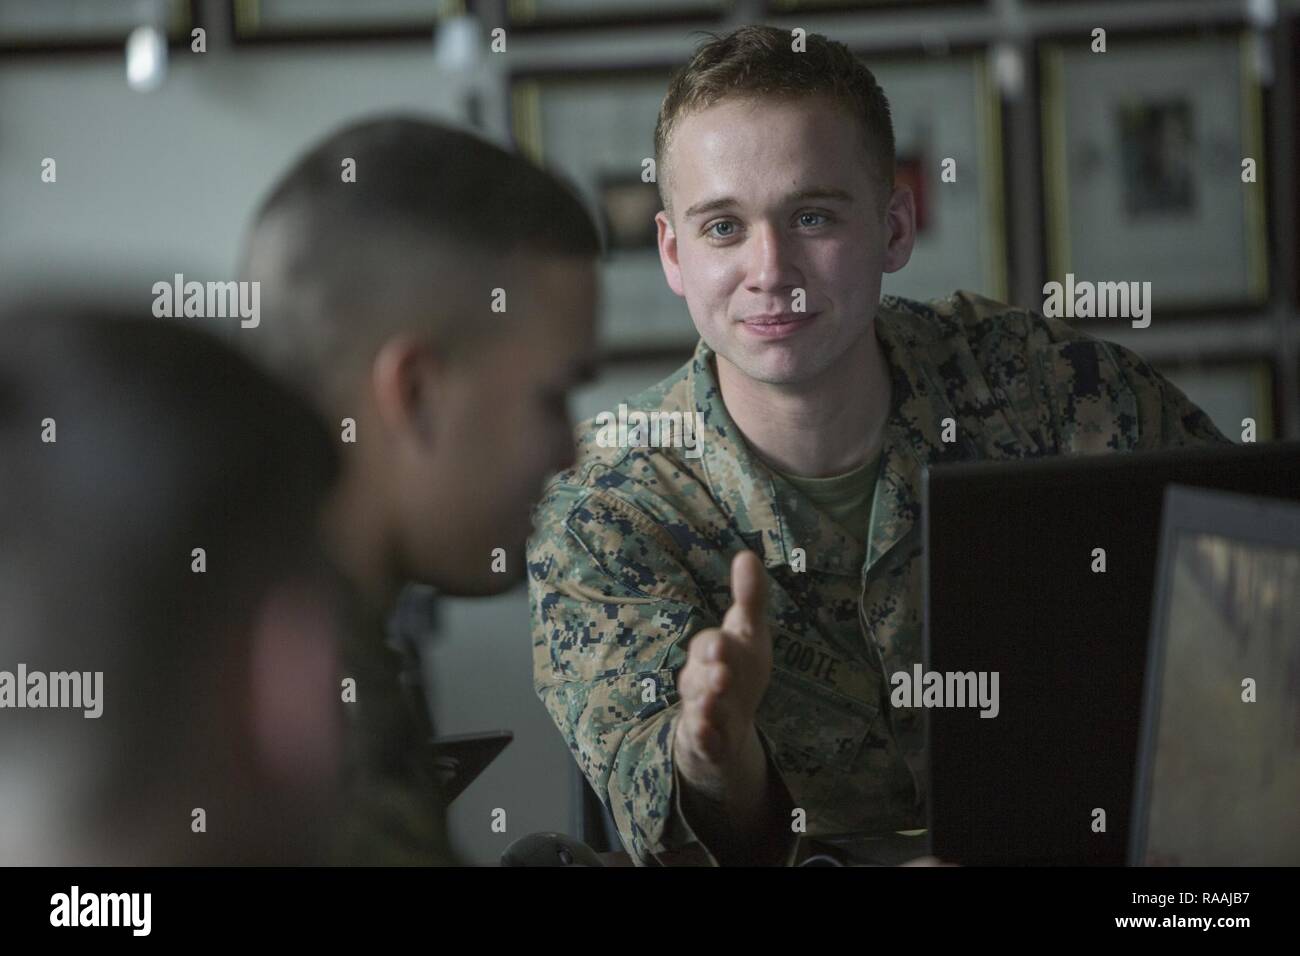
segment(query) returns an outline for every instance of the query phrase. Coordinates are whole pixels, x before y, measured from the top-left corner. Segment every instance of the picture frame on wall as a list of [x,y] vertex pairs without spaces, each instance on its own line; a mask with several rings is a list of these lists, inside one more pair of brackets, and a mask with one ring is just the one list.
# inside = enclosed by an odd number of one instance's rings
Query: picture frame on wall
[[[1293,188],[1294,209],[1291,226],[1292,230],[1293,254],[1290,262],[1292,303],[1297,310],[1296,315],[1300,319],[1300,188]],[[1290,79],[1293,110],[1300,109],[1300,15],[1290,19],[1289,39],[1292,73]],[[1295,154],[1300,148],[1300,131],[1293,130],[1290,138],[1293,170],[1300,165],[1296,160]],[[1279,78],[1279,82],[1286,82],[1286,78]]]
[[684,301],[667,286],[659,260],[654,215],[662,208],[653,174],[655,124],[672,70],[667,66],[649,65],[624,69],[575,72],[544,71],[511,76],[511,125],[517,147],[538,163],[567,177],[601,221],[606,234],[606,255],[602,264],[601,349],[610,358],[689,355],[698,337]]
[[1277,383],[1276,361],[1266,356],[1214,356],[1210,357],[1169,359],[1150,362],[1155,368],[1207,413],[1222,434],[1240,444],[1243,436],[1243,419],[1252,418],[1256,424],[1255,442],[1270,441],[1281,437],[1282,405]]
[[730,10],[735,0],[505,0],[506,22],[512,28],[529,30],[643,26],[679,22],[715,22]]
[[767,14],[802,13],[866,12],[884,10],[893,10],[930,7],[938,5],[965,6],[977,6],[986,4],[989,0],[767,0],[765,7]]
[[466,12],[468,0],[366,0],[365,4],[351,0],[231,0],[231,36],[235,43],[249,43],[302,40],[360,40],[394,38],[429,38],[440,23],[449,18]]
[[[895,137],[895,186],[906,185],[912,190],[916,211],[916,241],[910,261],[902,270],[883,276],[882,292],[922,300],[943,297],[959,289],[968,289],[1005,302],[1008,293],[1007,242],[1001,124],[1001,100],[992,77],[987,49],[979,47],[954,50],[944,55],[908,54],[859,54],[876,77],[890,105]],[[950,182],[944,178],[945,166],[951,170]]]
[[[1048,281],[1150,282],[1152,311],[1181,313],[1264,306],[1271,292],[1268,265],[1262,93],[1245,33],[1218,31],[1172,36],[1109,34],[1105,53],[1093,53],[1090,34],[1040,45],[1041,95]],[[1243,182],[1243,162],[1254,158],[1255,182]],[[1205,82],[1208,76],[1229,78],[1227,82]]]
[[598,194],[608,248],[617,251],[649,251],[657,253],[657,232],[655,215],[662,208],[656,182],[645,182],[640,174],[603,175],[598,185]]
[[170,46],[189,45],[191,29],[200,25],[194,0],[159,0],[151,7],[128,3],[106,3],[101,0],[65,0],[61,3],[52,3],[47,0],[7,0],[0,4],[0,52],[46,52],[103,51],[121,49],[128,37],[136,28],[151,23],[162,29]]

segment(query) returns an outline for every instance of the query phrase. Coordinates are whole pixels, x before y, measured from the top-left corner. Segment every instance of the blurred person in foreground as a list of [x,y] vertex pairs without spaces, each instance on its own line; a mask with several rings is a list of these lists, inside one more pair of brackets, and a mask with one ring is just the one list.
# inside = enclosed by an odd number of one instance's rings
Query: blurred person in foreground
[[345,612],[318,540],[320,511],[337,472],[336,452],[315,412],[237,353],[204,332],[155,319],[31,304],[6,310],[0,329],[0,632],[0,864],[13,865],[297,864],[323,861],[333,829],[343,735],[337,649]]

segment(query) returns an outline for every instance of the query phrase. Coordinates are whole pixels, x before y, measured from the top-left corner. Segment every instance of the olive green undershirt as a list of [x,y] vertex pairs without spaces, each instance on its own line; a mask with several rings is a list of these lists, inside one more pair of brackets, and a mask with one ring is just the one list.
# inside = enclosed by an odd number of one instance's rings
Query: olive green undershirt
[[806,497],[822,512],[861,542],[866,541],[881,455],[877,454],[869,461],[845,474],[823,478],[812,478],[793,476],[780,471],[775,472]]

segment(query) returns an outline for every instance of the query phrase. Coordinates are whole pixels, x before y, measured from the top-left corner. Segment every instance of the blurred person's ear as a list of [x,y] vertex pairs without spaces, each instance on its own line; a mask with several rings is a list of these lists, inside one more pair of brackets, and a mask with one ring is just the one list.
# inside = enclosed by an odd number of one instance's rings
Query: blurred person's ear
[[401,441],[412,438],[425,447],[435,441],[436,399],[445,371],[445,361],[426,339],[411,335],[399,335],[389,339],[380,348],[371,364],[369,386],[378,417],[386,431]]
[[338,783],[342,759],[344,726],[341,699],[340,623],[337,608],[323,590],[304,584],[276,586],[263,600],[252,622],[250,638],[251,730],[262,775],[276,787],[300,791],[331,791]]

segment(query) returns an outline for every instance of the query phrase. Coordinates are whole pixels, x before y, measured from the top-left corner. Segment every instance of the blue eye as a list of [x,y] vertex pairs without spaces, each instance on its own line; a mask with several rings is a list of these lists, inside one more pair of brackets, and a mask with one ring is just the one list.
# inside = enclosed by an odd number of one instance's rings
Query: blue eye
[[[704,231],[706,238],[717,240],[723,240],[731,238],[739,233],[739,225],[731,220],[719,220],[706,227]],[[811,211],[800,213],[797,218],[799,225],[805,228],[817,228],[832,221],[832,217],[824,213]]]

